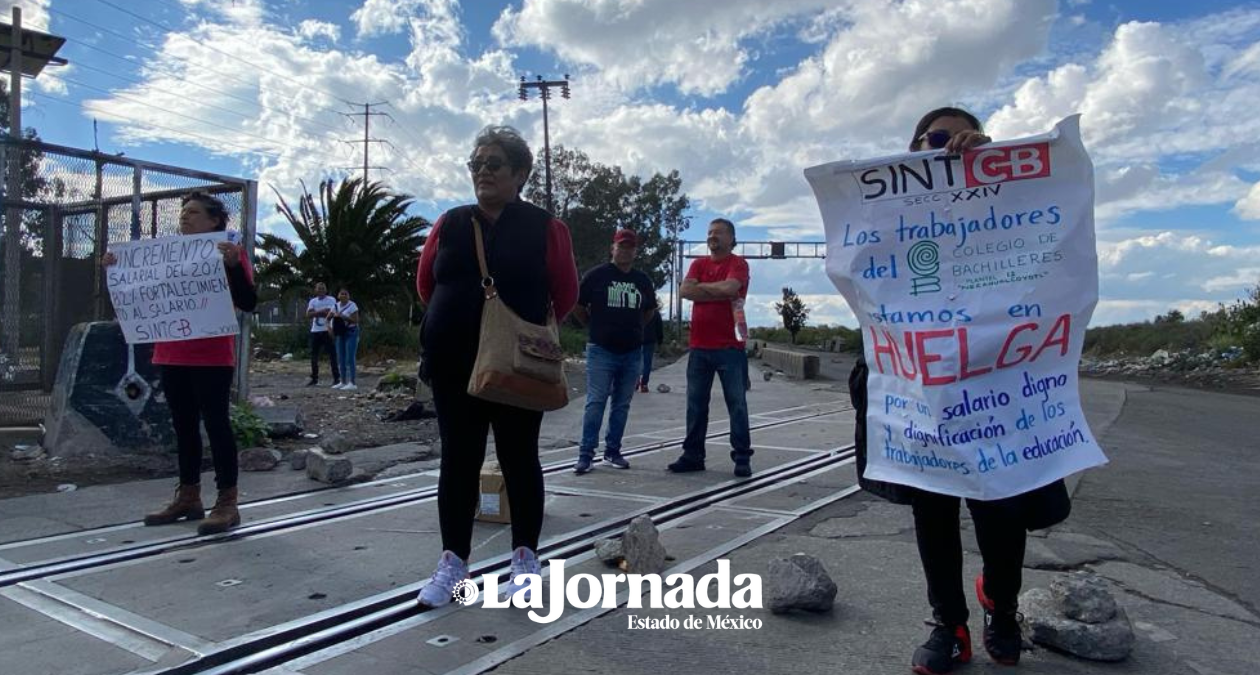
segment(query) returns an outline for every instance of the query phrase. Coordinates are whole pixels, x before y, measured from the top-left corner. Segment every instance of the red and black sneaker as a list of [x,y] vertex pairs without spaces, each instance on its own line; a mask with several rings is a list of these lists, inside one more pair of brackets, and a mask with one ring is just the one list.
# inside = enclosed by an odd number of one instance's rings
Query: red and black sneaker
[[972,656],[971,638],[968,627],[964,624],[951,625],[936,623],[927,641],[916,649],[912,657],[912,671],[919,675],[942,675],[950,672],[958,665],[968,663]]
[[1020,616],[1016,610],[998,610],[994,602],[985,594],[982,574],[976,578],[976,592],[978,600],[984,612],[983,642],[986,650],[993,661],[1002,665],[1013,666],[1018,664],[1022,647],[1022,634],[1020,626]]

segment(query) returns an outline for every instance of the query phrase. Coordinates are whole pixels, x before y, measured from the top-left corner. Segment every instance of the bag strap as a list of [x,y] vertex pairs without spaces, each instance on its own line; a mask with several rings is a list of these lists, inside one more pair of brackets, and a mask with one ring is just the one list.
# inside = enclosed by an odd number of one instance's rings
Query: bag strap
[[487,300],[494,299],[497,295],[494,278],[490,275],[486,261],[484,241],[480,220],[474,213],[472,219],[474,230],[475,246],[480,272],[482,276],[481,284]]

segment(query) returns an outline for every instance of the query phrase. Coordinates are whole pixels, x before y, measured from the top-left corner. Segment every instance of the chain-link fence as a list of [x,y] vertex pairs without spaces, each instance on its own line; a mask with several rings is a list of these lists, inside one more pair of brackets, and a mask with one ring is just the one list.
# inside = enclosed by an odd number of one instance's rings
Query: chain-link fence
[[[0,166],[4,167],[6,177],[0,202],[0,427],[37,424],[44,418],[66,335],[75,323],[114,318],[99,261],[110,243],[177,235],[181,198],[194,190],[217,196],[228,209],[231,228],[242,231],[246,241],[254,241],[257,187],[252,181],[39,142],[4,138],[0,140]],[[248,363],[248,331],[243,332],[237,348],[241,357],[238,378],[244,378]]]

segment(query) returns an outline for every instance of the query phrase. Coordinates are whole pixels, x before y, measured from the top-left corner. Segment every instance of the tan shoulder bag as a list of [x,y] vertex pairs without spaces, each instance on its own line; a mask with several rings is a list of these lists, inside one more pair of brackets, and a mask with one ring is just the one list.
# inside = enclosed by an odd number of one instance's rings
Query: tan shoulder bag
[[477,356],[468,387],[468,394],[481,399],[536,411],[549,411],[564,407],[568,402],[568,387],[564,372],[558,325],[553,311],[549,309],[546,325],[538,325],[522,319],[501,300],[487,266],[482,228],[479,219],[474,215],[473,222],[477,255],[485,298],[482,315]]

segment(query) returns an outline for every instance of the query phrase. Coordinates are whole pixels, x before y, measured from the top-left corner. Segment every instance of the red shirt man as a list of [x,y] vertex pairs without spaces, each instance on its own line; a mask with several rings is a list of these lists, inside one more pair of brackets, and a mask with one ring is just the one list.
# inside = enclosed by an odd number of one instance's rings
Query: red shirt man
[[687,379],[687,430],[682,456],[667,468],[678,473],[704,470],[705,449],[710,395],[715,375],[720,379],[730,418],[731,456],[735,463],[735,476],[751,477],[750,459],[752,454],[746,395],[748,381],[745,336],[736,332],[749,284],[749,269],[746,261],[731,252],[735,243],[735,226],[728,220],[719,217],[710,223],[707,240],[711,256],[693,261],[681,288],[681,297],[693,302],[691,319]]

